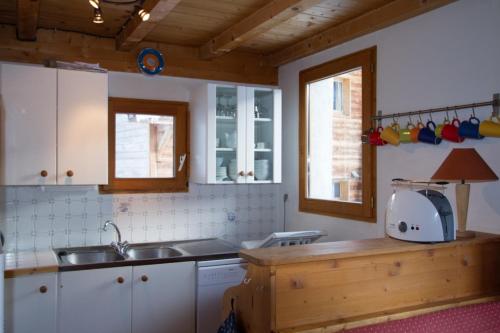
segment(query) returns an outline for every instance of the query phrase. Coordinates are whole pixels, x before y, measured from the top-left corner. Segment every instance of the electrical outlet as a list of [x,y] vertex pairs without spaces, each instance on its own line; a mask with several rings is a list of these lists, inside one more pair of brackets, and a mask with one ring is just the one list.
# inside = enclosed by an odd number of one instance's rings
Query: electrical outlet
[[236,216],[235,212],[228,212],[227,215],[227,220],[230,222],[235,222],[236,220]]

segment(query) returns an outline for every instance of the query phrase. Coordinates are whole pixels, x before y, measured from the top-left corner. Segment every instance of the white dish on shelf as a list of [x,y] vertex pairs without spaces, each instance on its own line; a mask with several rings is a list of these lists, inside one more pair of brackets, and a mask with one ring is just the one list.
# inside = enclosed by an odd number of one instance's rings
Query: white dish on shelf
[[228,170],[229,178],[232,180],[237,180],[238,176],[237,167],[237,161],[236,159],[232,159],[229,164],[228,166]]

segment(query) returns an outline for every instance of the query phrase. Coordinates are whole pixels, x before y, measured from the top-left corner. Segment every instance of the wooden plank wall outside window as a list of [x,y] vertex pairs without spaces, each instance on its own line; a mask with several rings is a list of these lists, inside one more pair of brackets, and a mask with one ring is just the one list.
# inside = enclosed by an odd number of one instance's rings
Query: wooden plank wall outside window
[[[376,222],[376,148],[370,145],[360,144],[358,152],[361,156],[361,178],[354,172],[349,172],[361,179],[361,194],[358,188],[347,186],[344,180],[340,180],[344,193],[338,198],[323,198],[310,196],[310,188],[308,183],[312,176],[317,178],[319,175],[311,175],[311,158],[310,153],[311,145],[309,133],[315,133],[315,128],[309,128],[313,122],[309,113],[310,88],[312,83],[343,75],[349,72],[361,69],[361,127],[359,135],[369,130],[372,124],[371,116],[375,114],[376,102],[376,47],[372,47],[299,72],[300,74],[299,113],[299,211],[368,222]],[[345,200],[347,193],[352,193],[357,191],[358,199]],[[333,181],[338,181],[333,176],[320,180],[328,185]],[[327,158],[315,164],[332,163]],[[334,116],[333,122],[337,121],[338,117]],[[333,170],[335,166],[327,166]],[[335,160],[335,150],[332,154]]]
[[[146,100],[119,98],[109,98],[109,105],[108,137],[109,153],[109,184],[100,186],[100,193],[148,193],[171,192],[188,192],[189,155],[188,102]],[[149,168],[144,169],[151,177],[124,178],[117,177],[116,160],[116,114],[139,115],[168,116],[173,117],[173,133],[165,133],[158,139],[158,129],[152,125],[148,126],[148,135],[143,138],[148,141],[149,158],[141,160],[148,162]],[[185,154],[185,161],[183,167],[179,171],[180,160]],[[169,141],[170,145],[166,148],[165,140]],[[172,141],[173,143],[173,157],[172,154]],[[157,163],[162,163],[160,168]],[[169,176],[164,176],[168,172]],[[165,168],[170,171],[166,172]]]

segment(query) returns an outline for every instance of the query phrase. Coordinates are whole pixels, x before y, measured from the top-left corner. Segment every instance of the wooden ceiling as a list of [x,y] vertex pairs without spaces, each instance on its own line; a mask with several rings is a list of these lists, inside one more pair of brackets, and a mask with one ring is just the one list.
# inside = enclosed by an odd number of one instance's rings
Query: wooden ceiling
[[[219,58],[233,59],[241,57],[247,62],[251,59],[266,71],[299,58],[379,29],[452,2],[453,0],[239,0],[144,0],[143,7],[152,13],[149,22],[141,22],[134,5],[114,5],[101,2],[104,19],[104,24],[92,24],[93,9],[86,0],[0,0],[0,24],[6,25],[0,31],[0,40],[9,41],[10,49],[34,52],[40,45],[40,40],[31,42],[31,47],[23,42],[9,40],[13,37],[9,27],[17,26],[17,38],[23,40],[33,40],[45,30],[50,30],[54,35],[59,32],[81,34],[114,41],[117,54],[123,56],[122,51],[137,54],[138,50],[148,44],[164,49],[173,48],[189,50],[190,54],[198,52],[200,62],[211,63],[223,72]],[[13,56],[5,57],[5,46],[0,45],[0,57],[11,61]],[[269,77],[263,82],[256,82],[269,84]],[[40,58],[32,54],[31,58]]]

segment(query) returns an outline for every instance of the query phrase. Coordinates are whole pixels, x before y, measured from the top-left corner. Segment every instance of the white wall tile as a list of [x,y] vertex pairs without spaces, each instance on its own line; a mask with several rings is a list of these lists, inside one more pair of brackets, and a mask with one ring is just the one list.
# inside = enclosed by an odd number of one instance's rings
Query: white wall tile
[[[243,240],[263,238],[271,232],[278,230],[275,222],[278,216],[276,201],[279,185],[201,185],[191,184],[189,193],[170,194],[100,195],[95,187],[6,187],[0,190],[0,227],[6,237],[6,250],[11,251],[46,249],[60,247],[108,244],[117,238],[113,230],[102,231],[105,220],[111,219],[120,227],[123,239],[132,242],[149,242],[218,237],[237,243]],[[228,222],[228,215],[234,214],[236,220]]]

